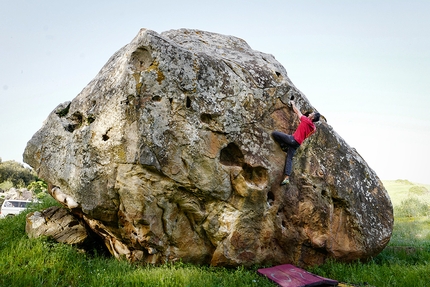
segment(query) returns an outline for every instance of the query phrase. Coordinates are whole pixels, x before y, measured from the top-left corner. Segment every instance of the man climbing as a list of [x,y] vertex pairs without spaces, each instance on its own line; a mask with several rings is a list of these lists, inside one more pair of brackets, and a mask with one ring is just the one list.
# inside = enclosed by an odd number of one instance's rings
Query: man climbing
[[289,183],[289,177],[291,173],[292,167],[292,160],[295,153],[297,149],[302,143],[302,142],[316,131],[315,122],[319,121],[320,115],[318,112],[314,112],[305,117],[297,108],[294,101],[290,101],[292,107],[295,113],[300,119],[300,123],[297,128],[293,135],[289,135],[278,131],[273,131],[272,136],[277,143],[281,146],[282,150],[287,152],[284,172],[285,176],[280,185],[285,185]]

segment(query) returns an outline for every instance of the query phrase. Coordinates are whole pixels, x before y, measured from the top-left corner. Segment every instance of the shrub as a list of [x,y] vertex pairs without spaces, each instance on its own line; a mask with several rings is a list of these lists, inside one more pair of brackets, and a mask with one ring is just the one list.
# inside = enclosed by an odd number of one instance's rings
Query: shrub
[[14,161],[6,161],[4,162],[0,162],[0,183],[7,181],[11,181],[14,187],[21,188],[25,187],[32,182],[36,180],[36,177],[33,171],[29,168],[24,167],[24,165]]
[[430,214],[430,210],[429,206],[426,202],[420,201],[418,198],[412,197],[401,202],[400,206],[395,206],[394,208],[394,212],[396,217],[411,217],[426,216]]
[[13,183],[11,182],[13,181],[7,180],[0,183],[0,190],[2,191],[6,191],[12,188],[13,187],[14,187]]
[[44,181],[40,180],[36,181],[34,181],[30,183],[27,187],[28,190],[34,191],[34,193],[38,194],[42,192],[46,192],[47,190],[47,185]]

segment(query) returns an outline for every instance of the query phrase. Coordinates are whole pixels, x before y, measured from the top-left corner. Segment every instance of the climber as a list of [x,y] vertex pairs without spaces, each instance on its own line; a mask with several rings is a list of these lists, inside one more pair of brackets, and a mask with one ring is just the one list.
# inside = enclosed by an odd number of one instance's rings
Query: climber
[[302,143],[302,142],[316,131],[315,122],[319,121],[320,114],[317,112],[310,113],[307,117],[301,113],[295,105],[295,102],[291,100],[290,103],[295,113],[300,119],[300,123],[297,128],[293,135],[289,135],[278,131],[273,131],[272,136],[277,143],[281,146],[282,150],[287,153],[284,172],[285,176],[280,185],[285,185],[289,183],[289,177],[291,173],[292,167],[292,160],[295,153],[297,149]]

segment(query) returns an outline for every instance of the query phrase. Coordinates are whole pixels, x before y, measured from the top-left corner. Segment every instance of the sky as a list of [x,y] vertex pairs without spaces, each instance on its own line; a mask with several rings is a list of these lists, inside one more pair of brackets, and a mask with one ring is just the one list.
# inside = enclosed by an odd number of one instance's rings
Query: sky
[[430,184],[430,118],[429,114],[430,102],[430,0],[363,0],[294,0],[265,1],[243,0],[152,1],[118,0],[68,0],[0,0],[0,156],[3,161],[12,160],[23,162],[22,155],[27,143],[42,125],[49,114],[58,104],[72,100],[94,77],[111,56],[135,37],[141,28],[151,29],[159,33],[173,29],[186,28],[203,30],[242,38],[255,50],[273,55],[286,69],[291,80],[328,122],[366,161],[382,180],[406,179],[417,183]]

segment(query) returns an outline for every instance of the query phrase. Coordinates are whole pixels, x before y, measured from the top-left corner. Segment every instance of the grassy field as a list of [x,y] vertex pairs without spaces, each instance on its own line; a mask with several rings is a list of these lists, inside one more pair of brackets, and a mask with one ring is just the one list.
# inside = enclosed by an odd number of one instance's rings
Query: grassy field
[[430,204],[430,184],[425,184],[413,183],[406,180],[386,180],[388,181],[383,181],[383,185],[387,190],[390,196],[393,206],[398,206],[404,201],[412,197],[419,197],[420,201],[425,201]]
[[[0,286],[150,286],[264,286],[277,286],[265,278],[256,274],[257,267],[249,269],[242,268],[232,269],[195,266],[179,263],[156,267],[134,265],[97,254],[85,254],[70,246],[53,242],[48,239],[28,239],[24,231],[25,225],[25,214],[0,220]],[[388,190],[396,211],[393,235],[388,247],[380,255],[365,263],[355,262],[348,265],[331,261],[321,266],[308,269],[313,273],[340,281],[353,286],[430,286],[430,221],[428,201],[429,196],[422,187],[430,189],[428,185],[418,185],[404,181],[384,181],[384,185]],[[404,210],[401,206],[408,205],[410,199],[418,200],[419,203],[427,204],[427,214],[418,216],[398,216],[397,214],[419,213],[423,211],[416,203]],[[41,209],[53,205],[51,200],[36,208]],[[412,210],[415,205],[419,211]]]

